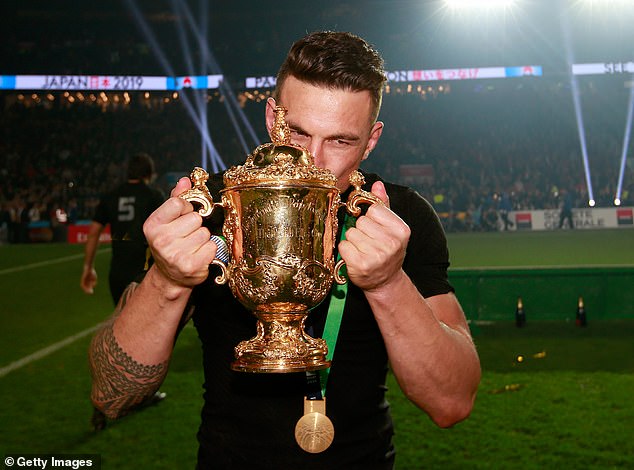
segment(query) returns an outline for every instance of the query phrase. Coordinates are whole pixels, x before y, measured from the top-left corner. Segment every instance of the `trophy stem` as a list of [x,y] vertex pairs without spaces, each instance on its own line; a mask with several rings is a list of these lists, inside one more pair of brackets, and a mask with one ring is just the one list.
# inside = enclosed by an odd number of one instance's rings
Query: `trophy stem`
[[257,318],[257,332],[256,336],[247,341],[243,341],[235,347],[235,354],[236,360],[230,365],[233,370],[246,372],[269,373],[280,373],[299,372],[323,369],[330,367],[330,362],[326,360],[327,348],[326,342],[322,339],[310,337],[304,330],[304,323],[309,311],[305,310],[301,312],[285,313],[273,313],[257,311],[253,313]]

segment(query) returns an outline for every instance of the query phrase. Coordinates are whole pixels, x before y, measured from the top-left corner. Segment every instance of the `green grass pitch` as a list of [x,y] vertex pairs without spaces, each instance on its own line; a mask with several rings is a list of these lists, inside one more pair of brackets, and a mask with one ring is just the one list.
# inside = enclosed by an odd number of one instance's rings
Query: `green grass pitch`
[[[589,311],[589,326],[583,329],[566,322],[533,322],[519,330],[511,321],[479,326],[474,337],[482,361],[483,377],[472,417],[450,429],[438,429],[403,397],[392,377],[388,380],[396,427],[397,469],[581,468],[585,469],[634,468],[634,319],[593,322]],[[0,453],[66,453],[101,454],[103,469],[157,469],[194,468],[197,448],[196,437],[202,394],[199,344],[194,328],[188,325],[179,339],[164,389],[169,395],[165,402],[115,422],[100,433],[90,431],[89,375],[86,352],[93,327],[109,316],[112,309],[107,287],[108,249],[101,249],[96,259],[101,281],[94,296],[85,296],[79,287],[82,246],[46,245],[0,246],[0,287],[2,294],[0,347]],[[572,232],[448,234],[453,267],[502,266],[574,266],[605,265],[634,266],[634,230],[605,230]],[[53,345],[60,347],[39,358],[30,355]],[[78,338],[60,345],[62,339]]]

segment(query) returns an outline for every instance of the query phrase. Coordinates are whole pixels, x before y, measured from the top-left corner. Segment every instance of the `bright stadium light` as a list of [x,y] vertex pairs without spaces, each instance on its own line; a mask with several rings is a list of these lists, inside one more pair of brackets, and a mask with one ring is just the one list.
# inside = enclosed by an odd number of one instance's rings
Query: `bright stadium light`
[[628,111],[625,127],[620,164],[617,188],[614,201],[616,206],[620,205],[621,196],[622,196],[624,176],[626,168],[627,156],[630,140],[630,136],[634,114],[634,87],[630,91]]
[[594,16],[595,14],[602,15],[616,15],[621,16],[634,13],[634,2],[631,0],[577,0],[571,5],[577,10],[585,15]]
[[583,118],[578,81],[577,76],[572,73],[572,65],[575,63],[569,24],[567,18],[562,15],[561,22],[565,51],[567,60],[569,67],[569,76],[572,96],[579,138],[588,194],[589,198],[588,204],[591,208],[595,206],[591,177],[591,172],[588,155],[586,142],[585,129]]
[[623,5],[627,5],[631,3],[631,0],[577,0],[581,3],[591,6],[598,6],[605,7]]
[[467,8],[472,9],[501,8],[511,7],[516,4],[518,0],[445,0],[447,6],[453,9],[463,9]]

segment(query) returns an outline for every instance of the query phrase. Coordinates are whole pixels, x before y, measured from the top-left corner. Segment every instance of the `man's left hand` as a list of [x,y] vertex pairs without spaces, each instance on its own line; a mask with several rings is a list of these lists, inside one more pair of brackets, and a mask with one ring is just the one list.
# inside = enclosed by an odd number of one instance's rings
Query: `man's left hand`
[[389,198],[382,182],[374,182],[371,192],[385,203],[375,204],[370,207],[365,215],[358,218],[355,227],[349,229],[346,233],[346,239],[339,244],[339,252],[346,263],[348,274],[351,281],[363,290],[373,290],[381,288],[389,284],[401,271],[410,235],[410,228],[401,218],[389,209]]

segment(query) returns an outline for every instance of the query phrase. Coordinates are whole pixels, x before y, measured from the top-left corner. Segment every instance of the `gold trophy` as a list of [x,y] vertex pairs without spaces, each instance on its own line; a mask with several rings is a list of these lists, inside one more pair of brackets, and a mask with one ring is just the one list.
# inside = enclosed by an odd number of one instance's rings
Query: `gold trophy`
[[[314,166],[313,157],[307,149],[290,143],[290,130],[285,121],[286,109],[277,106],[275,122],[271,132],[272,143],[261,144],[247,158],[245,164],[230,168],[223,175],[224,188],[221,192],[221,202],[214,202],[205,184],[209,176],[202,168],[195,168],[191,175],[193,188],[179,197],[200,204],[200,215],[209,216],[217,205],[225,211],[223,230],[231,256],[228,264],[216,259],[213,263],[221,267],[222,272],[214,281],[220,285],[228,282],[232,294],[257,317],[257,334],[252,339],[240,342],[235,348],[235,360],[230,366],[236,371],[287,373],[329,368],[326,341],[311,337],[303,329],[310,309],[318,305],[328,294],[334,281],[342,285],[347,280],[339,274],[343,260],[335,264],[334,251],[338,229],[337,211],[342,205],[334,173]],[[360,189],[365,179],[356,170],[349,178],[354,188],[345,204],[348,212],[355,217],[360,214],[359,203],[382,203],[376,196]]]

